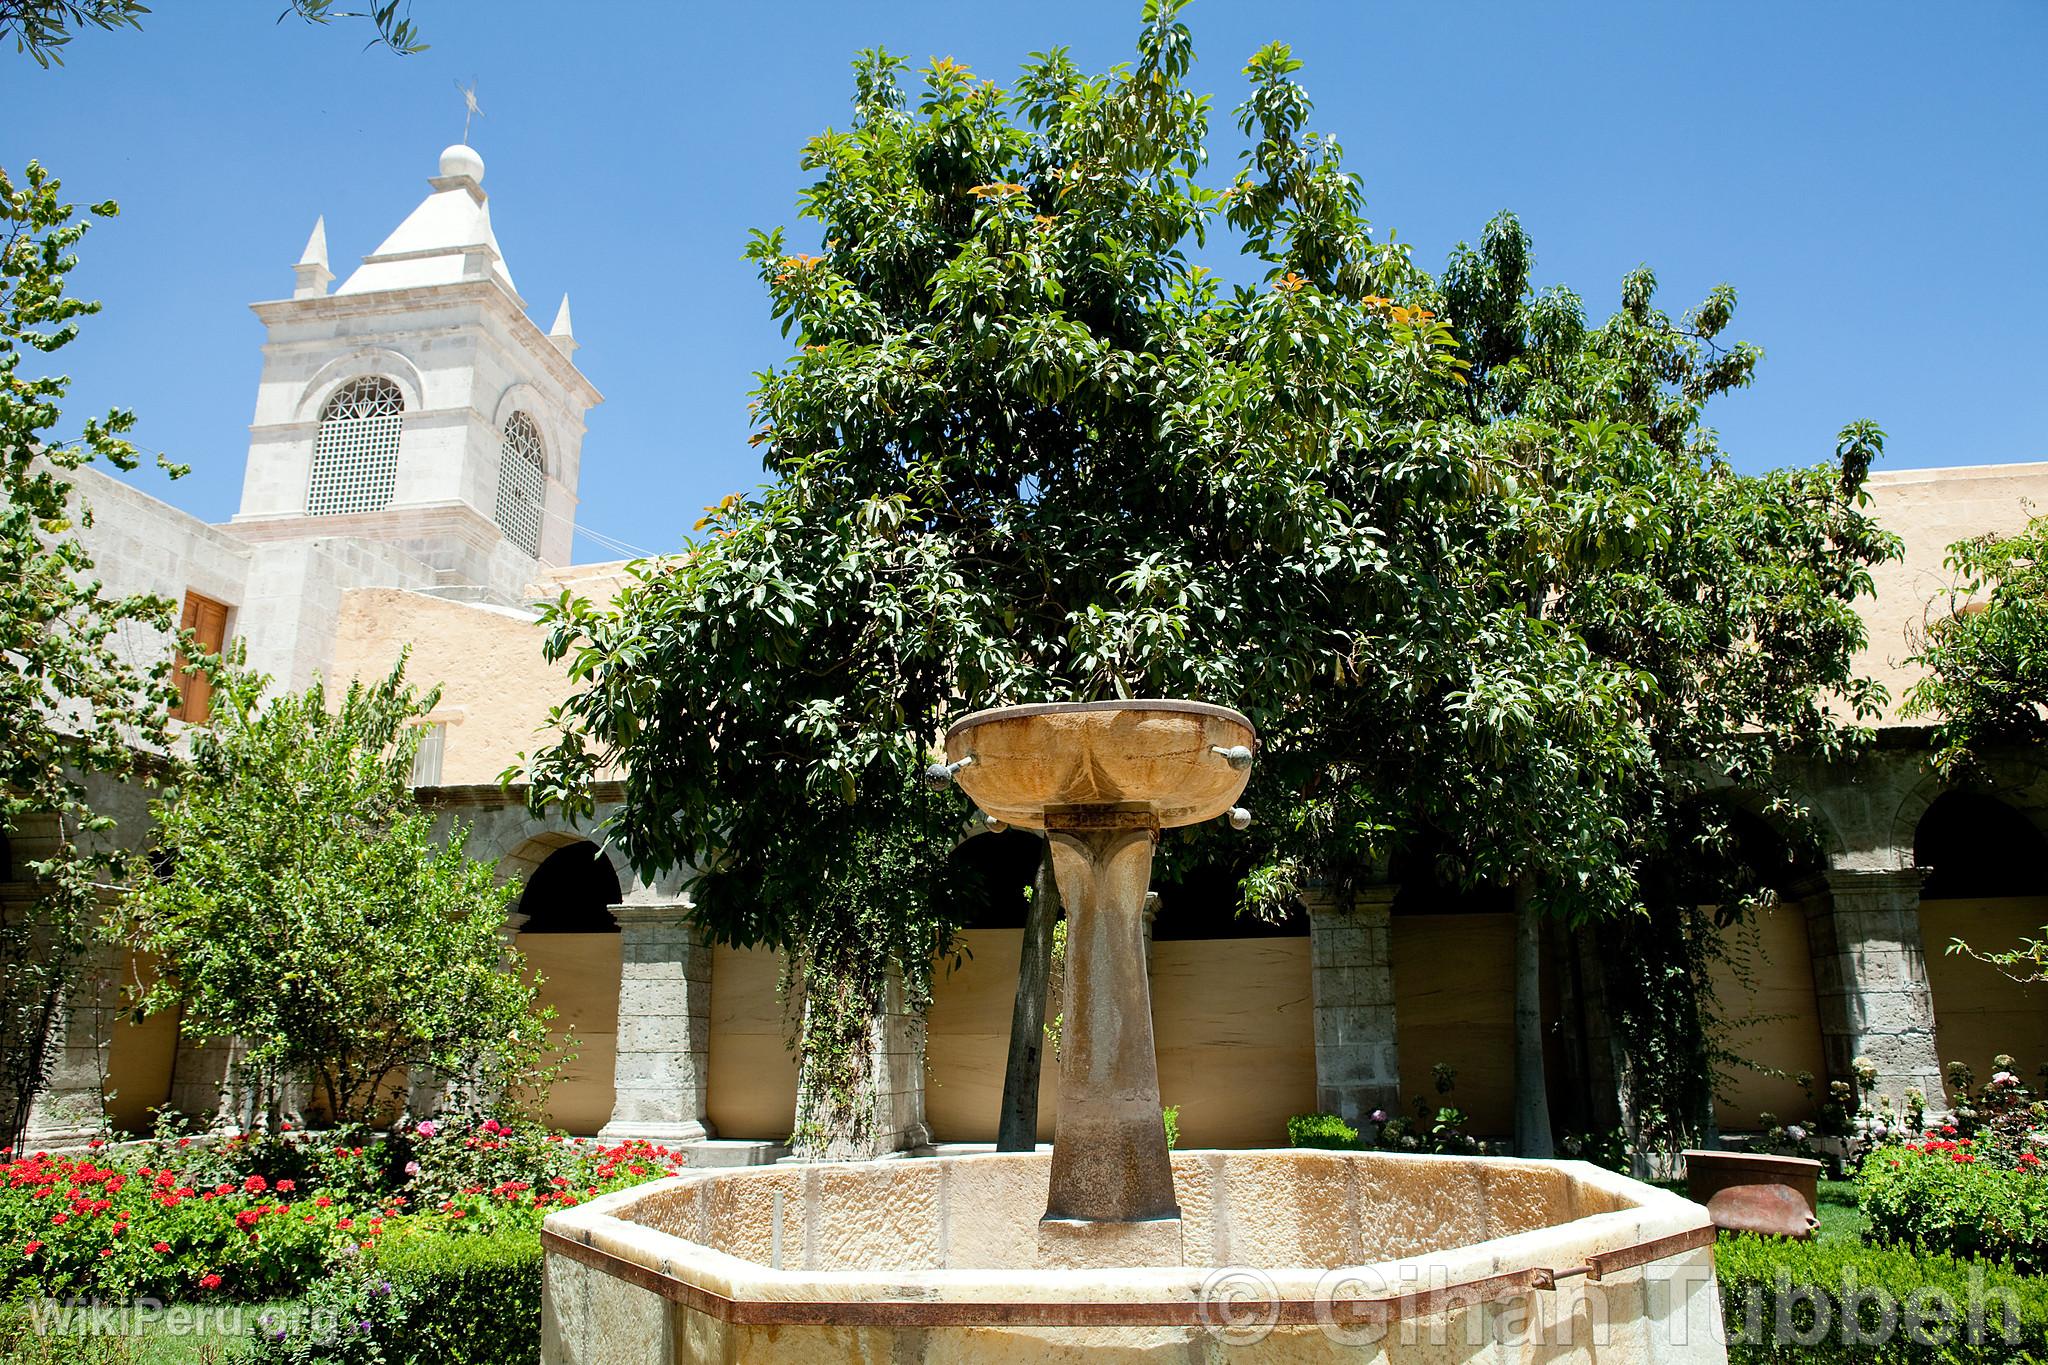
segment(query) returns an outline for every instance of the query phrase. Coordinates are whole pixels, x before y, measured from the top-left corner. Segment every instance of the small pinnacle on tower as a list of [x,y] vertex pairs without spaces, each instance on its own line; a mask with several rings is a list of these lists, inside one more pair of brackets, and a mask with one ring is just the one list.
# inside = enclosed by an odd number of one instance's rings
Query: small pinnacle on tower
[[569,297],[565,292],[548,338],[564,356],[571,358],[580,345],[573,335]]
[[328,285],[335,277],[329,267],[323,215],[317,221],[299,260],[294,266],[295,279],[294,298],[322,297],[326,294]]

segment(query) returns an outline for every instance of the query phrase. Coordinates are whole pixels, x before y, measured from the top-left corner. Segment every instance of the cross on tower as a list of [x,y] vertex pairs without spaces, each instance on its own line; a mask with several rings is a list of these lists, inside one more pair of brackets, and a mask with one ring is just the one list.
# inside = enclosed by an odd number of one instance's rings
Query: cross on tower
[[465,122],[462,143],[467,146],[472,117],[481,117],[483,114],[476,97],[476,82],[474,78],[466,87],[457,81],[457,85],[462,94],[465,105]]

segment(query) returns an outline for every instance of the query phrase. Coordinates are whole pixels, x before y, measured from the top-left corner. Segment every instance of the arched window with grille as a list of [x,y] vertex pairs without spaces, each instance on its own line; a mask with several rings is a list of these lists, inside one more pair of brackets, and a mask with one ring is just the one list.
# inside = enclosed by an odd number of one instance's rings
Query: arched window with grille
[[501,446],[501,462],[496,505],[495,520],[510,539],[530,556],[538,557],[542,527],[544,499],[544,446],[538,427],[525,412],[515,411],[506,423]]
[[403,394],[394,382],[378,376],[363,376],[344,383],[324,404],[317,428],[307,506],[308,515],[331,515],[378,510],[390,504],[393,495],[404,407]]

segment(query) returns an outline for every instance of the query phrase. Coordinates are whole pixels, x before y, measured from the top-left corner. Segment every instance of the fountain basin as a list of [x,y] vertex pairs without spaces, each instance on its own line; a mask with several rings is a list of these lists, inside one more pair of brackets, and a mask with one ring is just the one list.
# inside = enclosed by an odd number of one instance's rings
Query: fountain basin
[[546,1219],[543,1360],[551,1365],[658,1363],[947,1362],[1260,1360],[1521,1361],[1569,1348],[1574,1361],[1724,1363],[1707,1211],[1687,1200],[1585,1163],[1292,1150],[1177,1152],[1172,1161],[1185,1265],[1043,1269],[1037,1229],[1051,1174],[1046,1154],[1005,1154],[707,1171],[650,1183]]
[[989,816],[1023,829],[1047,829],[1047,811],[1116,807],[1147,813],[1161,829],[1196,823],[1224,814],[1244,789],[1247,773],[1219,759],[1212,747],[1255,746],[1255,730],[1241,713],[1219,706],[1179,700],[1129,700],[1086,703],[1051,703],[1010,706],[972,713],[948,728],[945,747],[949,762],[973,755],[975,761],[956,775],[961,788]]

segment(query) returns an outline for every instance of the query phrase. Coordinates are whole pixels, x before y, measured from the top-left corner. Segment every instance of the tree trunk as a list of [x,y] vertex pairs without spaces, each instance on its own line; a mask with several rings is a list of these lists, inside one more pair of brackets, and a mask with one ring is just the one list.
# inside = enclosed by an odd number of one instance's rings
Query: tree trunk
[[1005,1152],[1032,1151],[1036,1144],[1039,1094],[1045,1044],[1044,1024],[1055,927],[1061,905],[1047,849],[1037,874],[1023,932],[996,1150]]
[[1547,1159],[1554,1155],[1544,1064],[1542,1018],[1540,1000],[1541,936],[1539,915],[1533,900],[1533,882],[1527,876],[1518,880],[1515,889],[1515,1000],[1514,1023],[1515,1083],[1515,1145],[1518,1156]]

